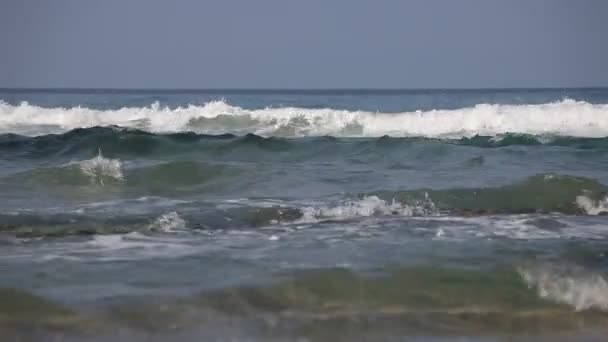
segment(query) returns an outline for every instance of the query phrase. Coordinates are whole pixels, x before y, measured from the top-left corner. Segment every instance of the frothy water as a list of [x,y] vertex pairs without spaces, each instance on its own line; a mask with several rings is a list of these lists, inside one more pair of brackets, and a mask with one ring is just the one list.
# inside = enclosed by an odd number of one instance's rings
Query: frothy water
[[109,178],[113,180],[121,182],[124,181],[124,175],[122,169],[122,164],[120,160],[116,159],[108,159],[103,157],[101,149],[99,150],[98,155],[91,159],[78,162],[80,169],[86,176],[90,178],[92,182],[104,185],[104,179]]
[[520,268],[518,271],[527,284],[538,291],[539,296],[556,302],[570,305],[577,310],[597,309],[599,310],[608,311],[608,283],[604,277],[600,274],[589,272],[579,268],[569,268],[547,265],[543,267],[529,268]]
[[583,195],[577,196],[576,201],[577,205],[582,209],[589,215],[595,215],[608,214],[608,197],[606,198],[595,200]]
[[346,220],[355,218],[366,217],[377,215],[419,216],[438,215],[435,205],[426,193],[424,201],[417,201],[411,205],[403,204],[392,199],[392,201],[388,202],[376,196],[367,196],[360,200],[350,201],[333,206],[305,207],[301,208],[302,216],[299,222],[314,222],[322,220]]
[[201,106],[190,105],[173,109],[162,107],[157,103],[148,107],[134,108],[126,107],[116,110],[98,110],[81,107],[63,108],[45,108],[23,103],[19,107],[0,102],[0,131],[33,136],[44,134],[65,132],[72,129],[99,126],[118,126],[135,128],[157,133],[191,131],[209,134],[233,133],[238,134],[253,133],[264,136],[288,136],[295,137],[310,136],[379,137],[384,135],[397,136],[446,137],[452,138],[485,135],[491,136],[508,133],[522,133],[536,135],[558,135],[580,137],[602,137],[608,135],[608,105],[566,99],[558,102],[535,105],[515,105],[479,104],[473,107],[450,110],[439,110],[390,113],[338,110],[329,108],[315,109],[288,107],[251,110],[231,105],[222,101],[214,101]]
[[173,211],[173,212],[168,213],[161,216],[152,223],[148,228],[153,231],[158,231],[168,233],[172,233],[187,230],[186,221],[179,216],[177,212]]

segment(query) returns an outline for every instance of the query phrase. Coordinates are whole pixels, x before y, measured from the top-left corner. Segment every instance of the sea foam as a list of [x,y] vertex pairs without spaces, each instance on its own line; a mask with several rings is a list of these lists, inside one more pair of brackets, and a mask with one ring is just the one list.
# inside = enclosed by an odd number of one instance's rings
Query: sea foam
[[608,213],[608,197],[602,199],[596,200],[590,198],[584,195],[576,196],[576,203],[586,214],[591,215],[599,215]]
[[546,299],[559,303],[570,305],[577,311],[591,309],[595,309],[608,311],[608,283],[602,275],[595,273],[588,272],[580,268],[576,267],[567,268],[563,266],[559,267],[552,265],[546,265],[534,267],[522,267],[518,269],[520,275],[529,287],[536,289],[540,297]]
[[358,200],[348,201],[334,205],[310,206],[301,208],[302,216],[297,222],[315,222],[327,220],[346,220],[364,217],[393,215],[400,216],[432,216],[438,213],[434,203],[427,195],[424,201],[420,201],[410,204],[405,204],[395,201],[395,200],[388,202],[376,196],[367,196]]
[[122,165],[121,160],[104,158],[100,149],[98,155],[91,159],[78,162],[78,164],[82,173],[89,177],[94,183],[98,183],[104,186],[105,179],[109,179],[120,182],[124,180],[124,175],[122,171]]
[[186,221],[179,216],[177,212],[174,211],[169,213],[162,215],[155,220],[148,228],[149,230],[170,233],[172,233],[186,230]]
[[117,126],[135,128],[156,133],[191,131],[208,134],[232,133],[237,134],[253,133],[264,136],[321,136],[325,135],[349,137],[413,136],[457,138],[478,135],[493,136],[508,133],[517,133],[539,135],[558,135],[580,137],[608,137],[608,104],[595,104],[567,99],[562,101],[536,105],[516,105],[482,104],[460,109],[385,113],[339,110],[329,108],[315,109],[288,107],[249,110],[220,101],[214,101],[201,106],[192,105],[170,109],[156,103],[148,107],[127,107],[115,110],[97,110],[83,107],[61,108],[44,108],[25,103],[15,106],[0,102],[0,133],[12,133],[34,136],[96,126]]

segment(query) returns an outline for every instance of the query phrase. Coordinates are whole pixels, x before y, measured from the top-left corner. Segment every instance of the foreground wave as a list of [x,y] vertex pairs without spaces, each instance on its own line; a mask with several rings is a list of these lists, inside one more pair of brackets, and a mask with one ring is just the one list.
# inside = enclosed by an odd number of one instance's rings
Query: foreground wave
[[251,110],[230,105],[222,101],[210,102],[203,106],[191,105],[174,109],[161,108],[157,103],[149,107],[125,108],[114,110],[97,110],[79,107],[67,108],[44,108],[24,103],[18,106],[0,103],[0,132],[33,136],[65,132],[73,129],[113,125],[140,129],[151,132],[178,132],[191,131],[208,134],[221,134],[225,133],[240,134],[253,133],[264,136],[323,136],[327,135],[345,137],[379,137],[385,135],[397,136],[446,137],[456,138],[480,135],[492,136],[508,133],[520,133],[536,135],[548,134],[581,137],[608,137],[608,104],[594,104],[566,99],[560,102],[537,105],[514,105],[480,104],[470,108],[394,113],[381,113],[324,109],[290,108],[292,107]]
[[[207,331],[219,331],[223,339],[248,332],[262,341],[279,336],[288,340],[305,337],[312,340],[329,341],[348,337],[360,339],[364,336],[373,340],[383,336],[452,335],[479,336],[499,333],[511,336],[574,332],[605,327],[608,322],[605,297],[608,293],[605,279],[601,274],[554,265],[519,267],[517,271],[509,269],[472,270],[443,268],[428,266],[383,270],[381,275],[369,276],[341,268],[295,272],[283,276],[283,280],[272,285],[231,287],[183,297],[151,298],[145,297],[110,302],[91,312],[73,310],[26,292],[0,288],[0,298],[5,303],[0,309],[0,331],[6,336],[28,337],[37,334],[57,335],[86,339],[93,335],[110,337],[112,331],[120,330],[123,337],[139,333],[163,334],[181,332],[178,336],[213,337]],[[248,326],[245,331],[225,329],[235,323]]]

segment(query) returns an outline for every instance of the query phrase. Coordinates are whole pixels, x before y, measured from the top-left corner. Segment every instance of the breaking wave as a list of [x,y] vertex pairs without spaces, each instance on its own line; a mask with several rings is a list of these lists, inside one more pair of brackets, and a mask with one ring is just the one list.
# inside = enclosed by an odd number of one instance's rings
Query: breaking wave
[[601,199],[593,199],[584,195],[580,195],[582,196],[577,196],[576,201],[577,205],[589,215],[603,215],[608,214],[608,197]]
[[64,108],[45,108],[23,103],[19,107],[0,102],[0,132],[35,136],[97,126],[117,126],[133,128],[156,133],[169,133],[189,131],[207,134],[241,134],[252,133],[263,136],[285,136],[289,137],[310,136],[375,137],[386,135],[401,137],[410,136],[449,138],[472,137],[476,135],[494,136],[509,133],[518,133],[536,135],[554,135],[578,137],[608,137],[608,104],[595,104],[567,99],[563,101],[538,105],[517,105],[479,104],[473,107],[450,110],[438,110],[395,113],[380,113],[329,109],[313,109],[288,107],[251,110],[231,105],[222,101],[210,102],[202,106],[191,105],[172,109],[155,104],[148,107],[124,108],[116,110],[98,110],[80,107]]
[[108,159],[103,157],[101,150],[99,150],[98,155],[91,159],[78,162],[81,171],[94,182],[104,185],[105,179],[109,178],[120,182],[124,180],[121,161],[117,159]]
[[301,215],[300,222],[313,222],[323,220],[342,220],[379,215],[384,216],[390,215],[405,216],[432,216],[438,214],[436,207],[427,194],[423,200],[417,200],[410,204],[401,203],[394,200],[390,201],[386,201],[376,196],[366,196],[359,200],[351,201],[347,201],[338,205],[330,206],[304,207],[300,209]]
[[529,287],[536,289],[540,297],[546,299],[559,303],[570,305],[577,310],[597,309],[599,310],[608,311],[608,283],[602,275],[588,272],[580,268],[576,267],[569,268],[546,265],[541,267],[525,268],[520,268],[517,270]]
[[170,233],[172,233],[187,230],[186,221],[179,216],[177,212],[173,211],[172,212],[162,215],[158,218],[149,226],[149,230]]
[[549,174],[538,174],[517,183],[498,187],[453,189],[443,190],[387,191],[375,193],[379,197],[386,200],[394,200],[404,203],[410,203],[414,200],[419,200],[431,196],[438,211],[467,216],[502,214],[557,213],[572,215],[586,214],[591,215],[598,215],[607,210],[605,199],[601,199],[608,189],[605,185],[592,179],[567,175]]

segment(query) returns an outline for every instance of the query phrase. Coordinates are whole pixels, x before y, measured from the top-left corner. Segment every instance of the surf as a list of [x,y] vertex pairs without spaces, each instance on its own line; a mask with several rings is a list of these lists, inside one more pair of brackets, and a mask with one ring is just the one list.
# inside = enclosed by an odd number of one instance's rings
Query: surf
[[212,101],[202,105],[188,105],[176,108],[162,107],[157,103],[144,107],[125,107],[118,109],[99,110],[79,106],[66,108],[61,107],[45,108],[24,102],[15,106],[0,102],[0,133],[11,133],[29,136],[62,133],[79,128],[115,126],[131,128],[154,133],[173,133],[190,131],[201,134],[232,134],[243,135],[250,133],[266,137],[272,136],[293,137],[320,136],[351,137],[380,137],[386,135],[398,137],[461,138],[479,136],[494,136],[510,133],[580,137],[608,137],[608,104],[592,104],[587,102],[565,99],[560,101],[541,104],[509,105],[484,103],[464,108],[401,112],[396,113],[342,110],[327,108],[270,107],[262,109],[248,109],[232,105],[224,101]]

